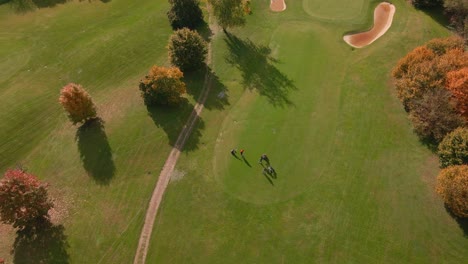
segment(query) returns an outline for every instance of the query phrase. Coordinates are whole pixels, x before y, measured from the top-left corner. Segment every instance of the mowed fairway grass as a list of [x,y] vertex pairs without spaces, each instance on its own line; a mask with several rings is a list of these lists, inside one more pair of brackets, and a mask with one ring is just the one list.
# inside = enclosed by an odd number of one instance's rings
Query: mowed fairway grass
[[[464,230],[447,212],[434,190],[435,178],[438,172],[437,158],[415,136],[391,84],[390,70],[404,54],[432,38],[446,36],[450,33],[441,25],[422,12],[414,10],[406,1],[393,1],[397,9],[393,25],[385,35],[370,46],[362,49],[353,49],[341,40],[344,33],[370,29],[377,1],[323,1],[319,0],[287,1],[287,10],[279,14],[269,11],[269,1],[253,1],[253,15],[249,16],[245,28],[231,30],[229,36],[219,31],[213,38],[212,66],[219,80],[207,103],[216,104],[218,89],[225,86],[229,102],[221,109],[205,109],[202,115],[205,125],[198,149],[182,156],[176,168],[175,177],[167,190],[154,227],[147,263],[462,263],[468,259],[468,239]],[[267,153],[278,177],[266,179],[258,162],[261,153]],[[232,157],[229,152],[232,148],[245,149],[246,162]]]
[[[46,243],[40,246],[32,245],[39,252],[53,252],[50,257],[55,260],[42,263],[131,263],[135,253],[147,205],[161,168],[191,110],[194,100],[192,95],[197,96],[203,82],[195,76],[189,79],[189,103],[181,109],[164,111],[160,109],[152,110],[154,118],[150,116],[139,94],[138,83],[153,64],[167,65],[167,41],[172,31],[167,20],[166,13],[169,7],[167,1],[148,1],[114,0],[105,4],[100,2],[72,2],[23,14],[16,14],[6,4],[0,6],[0,171],[2,175],[6,169],[21,164],[31,173],[50,184],[50,194],[54,199],[58,213],[54,213],[54,221],[64,225],[64,230],[45,238]],[[68,82],[80,83],[92,95],[98,108],[98,114],[104,121],[104,127],[93,126],[85,131],[71,125],[58,102],[59,90]],[[0,257],[12,264],[13,257],[9,254],[16,237],[13,230],[0,225]],[[17,250],[17,263],[27,258],[32,263],[40,263],[34,252],[28,249],[28,244]]]

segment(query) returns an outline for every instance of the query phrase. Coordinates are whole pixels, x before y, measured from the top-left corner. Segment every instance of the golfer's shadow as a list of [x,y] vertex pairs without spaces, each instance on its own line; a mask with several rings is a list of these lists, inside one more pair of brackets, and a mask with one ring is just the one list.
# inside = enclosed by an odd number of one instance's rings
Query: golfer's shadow
[[247,165],[250,167],[253,167],[251,165],[245,157],[246,156],[242,155],[242,159],[246,164]]

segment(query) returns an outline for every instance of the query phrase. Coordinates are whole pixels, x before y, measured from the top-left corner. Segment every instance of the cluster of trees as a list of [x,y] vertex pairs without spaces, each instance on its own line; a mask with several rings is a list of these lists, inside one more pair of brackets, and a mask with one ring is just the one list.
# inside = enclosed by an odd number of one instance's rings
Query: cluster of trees
[[[194,71],[204,67],[206,58],[208,52],[207,43],[199,33],[195,29],[203,23],[203,13],[199,5],[198,0],[169,0],[171,7],[167,14],[170,24],[175,30],[169,39],[168,48],[168,55],[170,63],[174,67],[167,67],[153,66],[143,80],[140,81],[139,87],[143,98],[146,105],[157,105],[174,106],[180,104],[183,100],[183,95],[186,91],[184,82],[182,81],[183,73]],[[226,28],[241,26],[245,24],[245,15],[251,12],[249,0],[209,0],[208,2],[218,23],[226,33]]]
[[447,38],[434,39],[422,46],[416,48],[399,61],[392,73],[397,91],[397,95],[407,112],[416,132],[423,140],[438,144],[438,153],[442,170],[438,177],[437,191],[454,214],[460,217],[468,217],[468,130],[466,126],[468,119],[468,53],[464,49],[464,40],[459,37],[451,37]]
[[464,0],[411,0],[411,3],[417,8],[425,9],[426,8],[443,7],[446,14],[449,17],[451,25],[455,28],[457,32],[463,36],[466,40],[468,37],[468,1]]
[[434,39],[422,46],[416,48],[399,61],[392,73],[394,78],[398,96],[408,113],[417,134],[424,140],[439,143],[445,135],[460,126],[464,126],[467,120],[466,112],[467,80],[468,54],[464,49],[463,39],[456,37]]

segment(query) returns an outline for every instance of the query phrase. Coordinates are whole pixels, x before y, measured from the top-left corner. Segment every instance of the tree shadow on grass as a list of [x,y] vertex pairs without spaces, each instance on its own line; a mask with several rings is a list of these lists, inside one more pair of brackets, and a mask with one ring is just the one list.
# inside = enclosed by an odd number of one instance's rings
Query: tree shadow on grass
[[200,35],[206,42],[210,42],[213,35],[213,33],[209,27],[209,26],[204,20],[196,29],[196,30]]
[[115,167],[112,156],[112,151],[107,138],[104,128],[104,122],[100,119],[94,119],[84,124],[77,130],[75,139],[76,139],[82,162],[85,170],[98,184],[107,185],[113,177],[115,173]]
[[[19,13],[23,13],[31,11],[37,8],[49,8],[54,7],[59,4],[63,4],[72,0],[0,0],[0,4],[6,3],[9,2],[11,6],[15,11]],[[107,3],[111,1],[112,0],[98,0],[103,3]],[[80,2],[84,1],[86,0],[80,0]],[[92,2],[92,0],[87,1]]]
[[243,80],[243,85],[249,89],[255,89],[263,96],[265,96],[272,105],[282,107],[292,105],[288,97],[290,91],[296,89],[293,81],[275,67],[274,63],[278,63],[277,60],[270,56],[271,52],[270,48],[266,46],[257,45],[248,39],[243,40],[230,33],[226,33],[225,41],[229,50],[229,54],[226,58],[227,62],[235,66],[241,71]]
[[446,210],[450,215],[457,223],[462,230],[463,230],[464,234],[465,237],[468,238],[468,219],[466,218],[461,218],[455,215],[445,203],[444,206]]
[[61,225],[55,225],[46,219],[42,219],[34,227],[30,227],[22,230],[17,231],[17,236],[14,243],[12,251],[14,259],[14,263],[19,264],[34,264],[38,263],[47,264],[64,264],[69,263],[69,255],[67,251],[69,247],[66,236],[64,233],[64,227]]
[[216,109],[223,110],[225,106],[229,105],[229,99],[228,90],[220,80],[218,76],[207,66],[204,68],[194,72],[189,72],[184,75],[184,81],[186,84],[187,89],[187,93],[196,98],[197,102],[200,103],[203,95],[201,93],[205,85],[211,85],[210,90],[207,98],[205,102],[204,107],[209,110]]
[[71,0],[10,0],[9,2],[11,6],[15,11],[19,13],[23,13],[31,11],[37,8],[48,8],[53,7],[59,4],[63,4]]
[[420,10],[429,16],[435,21],[442,26],[447,27],[445,28],[450,28],[450,22],[448,17],[445,13],[443,6],[439,6],[435,7],[431,7],[418,9]]
[[205,125],[203,121],[199,116],[194,126],[190,136],[183,140],[187,143],[185,144],[178,145],[177,142],[179,135],[184,128],[193,110],[193,105],[189,103],[186,99],[182,104],[177,107],[157,106],[147,106],[148,115],[151,117],[156,126],[163,129],[167,136],[170,146],[175,147],[181,151],[183,150],[188,151],[196,150],[198,147],[199,140],[201,136],[201,130],[203,130]]

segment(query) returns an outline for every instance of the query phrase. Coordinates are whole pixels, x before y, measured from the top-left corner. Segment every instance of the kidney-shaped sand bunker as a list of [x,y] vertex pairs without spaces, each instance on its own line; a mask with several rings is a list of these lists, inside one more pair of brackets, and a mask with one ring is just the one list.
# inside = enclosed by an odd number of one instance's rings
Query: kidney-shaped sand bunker
[[394,14],[396,9],[394,5],[386,2],[382,2],[376,7],[374,11],[374,26],[368,31],[355,34],[347,35],[343,37],[344,41],[353,47],[357,48],[361,48],[370,44],[376,40],[384,34],[390,27],[392,23]]

